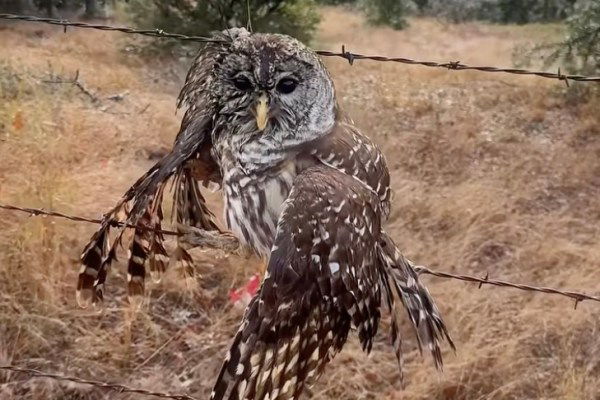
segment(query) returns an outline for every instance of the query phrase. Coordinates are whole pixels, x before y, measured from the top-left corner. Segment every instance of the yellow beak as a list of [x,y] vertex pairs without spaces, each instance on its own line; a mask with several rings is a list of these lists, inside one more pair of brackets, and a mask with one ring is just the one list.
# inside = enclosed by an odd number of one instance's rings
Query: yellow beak
[[263,92],[260,96],[258,100],[258,104],[256,108],[256,120],[259,131],[263,131],[267,125],[268,119],[268,114],[269,108],[268,103],[268,99],[267,94]]

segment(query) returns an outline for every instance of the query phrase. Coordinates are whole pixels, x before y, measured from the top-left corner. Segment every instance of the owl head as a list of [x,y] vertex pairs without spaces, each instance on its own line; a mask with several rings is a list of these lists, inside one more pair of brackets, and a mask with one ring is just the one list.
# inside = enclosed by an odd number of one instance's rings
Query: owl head
[[181,96],[188,104],[188,110],[202,108],[214,113],[212,135],[216,148],[221,143],[248,163],[264,161],[264,154],[284,153],[327,134],[333,126],[336,109],[334,86],[328,72],[315,52],[294,38],[277,34],[251,33],[242,28],[234,28],[215,34],[215,43],[208,44],[196,60],[189,73]]

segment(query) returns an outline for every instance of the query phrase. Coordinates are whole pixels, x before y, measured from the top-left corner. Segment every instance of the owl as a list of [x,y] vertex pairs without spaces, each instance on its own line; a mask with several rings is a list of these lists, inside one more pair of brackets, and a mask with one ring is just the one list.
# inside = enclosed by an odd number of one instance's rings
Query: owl
[[[187,109],[172,151],[131,187],[115,208],[105,215],[102,225],[83,252],[78,287],[79,301],[84,305],[101,299],[106,273],[128,224],[136,225],[130,247],[127,278],[130,299],[142,294],[147,267],[152,275],[160,275],[168,260],[161,231],[163,193],[168,178],[174,179],[174,217],[179,226],[191,226],[199,232],[229,235],[218,227],[203,198],[199,184],[214,182],[222,187],[226,227],[239,242],[266,260],[267,269],[260,288],[249,304],[217,378],[211,399],[297,399],[305,388],[313,384],[334,356],[341,350],[351,330],[356,332],[363,349],[369,353],[379,326],[382,302],[391,310],[391,336],[396,356],[401,364],[400,311],[403,306],[415,331],[419,348],[425,347],[432,353],[436,366],[442,367],[440,341],[446,340],[454,347],[434,301],[410,264],[384,229],[390,210],[390,178],[385,159],[378,147],[346,118],[337,104],[333,80],[315,52],[293,38],[284,35],[253,33],[237,28],[214,34],[213,41],[203,48],[190,69],[178,103]],[[181,239],[173,257],[191,268],[192,261]],[[111,229],[116,231],[116,238],[110,246]]]

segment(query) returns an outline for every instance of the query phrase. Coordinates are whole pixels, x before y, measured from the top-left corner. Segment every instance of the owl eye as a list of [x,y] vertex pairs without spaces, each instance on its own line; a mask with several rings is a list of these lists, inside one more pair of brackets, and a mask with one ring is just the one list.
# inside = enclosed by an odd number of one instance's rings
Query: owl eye
[[299,83],[295,79],[289,78],[282,78],[278,83],[276,87],[278,91],[284,94],[288,94],[294,91]]
[[233,82],[234,86],[238,89],[242,91],[247,91],[251,89],[252,89],[253,85],[252,84],[248,78],[244,76],[239,76],[235,78],[234,77]]

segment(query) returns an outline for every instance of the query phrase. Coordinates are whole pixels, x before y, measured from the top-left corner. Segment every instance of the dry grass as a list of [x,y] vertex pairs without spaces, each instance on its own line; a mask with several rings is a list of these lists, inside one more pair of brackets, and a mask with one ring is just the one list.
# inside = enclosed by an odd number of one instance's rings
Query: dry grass
[[[598,292],[600,279],[600,117],[597,103],[576,100],[562,85],[541,79],[470,72],[455,72],[359,61],[351,68],[341,60],[326,60],[335,78],[341,105],[385,151],[393,176],[395,199],[389,230],[411,258],[432,267],[515,280]],[[126,55],[122,36],[107,33],[70,31],[11,24],[0,28],[0,201],[96,216],[113,204],[126,187],[152,163],[151,159],[168,147],[178,127],[179,116],[174,114],[174,98],[181,81],[180,66]],[[197,253],[198,287],[189,291],[174,270],[150,291],[149,308],[133,315],[124,303],[122,266],[111,273],[106,306],[102,311],[80,311],[73,302],[78,253],[95,227],[57,220],[29,218],[0,211],[0,364],[12,363],[165,391],[186,391],[205,399],[241,312],[227,305],[228,289],[242,283],[259,267],[255,261]],[[403,389],[386,334],[387,320],[370,356],[363,355],[352,339],[311,393],[315,399],[598,399],[600,391],[600,310],[597,305],[582,303],[577,310],[565,299],[492,288],[478,289],[466,284],[425,278],[437,300],[459,348],[456,354],[446,351],[445,373],[436,373],[429,359],[422,363],[411,337],[406,336],[406,381]],[[526,26],[514,27],[473,24],[446,26],[431,20],[417,20],[404,32],[364,26],[361,19],[338,9],[326,9],[317,47],[334,48],[347,43],[352,51],[492,65],[509,65],[514,44],[555,33],[556,27]],[[0,399],[128,399],[133,397],[14,375],[0,374]],[[51,70],[67,78],[79,68],[84,84],[101,98],[101,104],[93,104],[73,86],[40,83]],[[122,102],[107,100],[108,95],[129,92]],[[211,202],[219,209],[218,195],[211,195]]]

